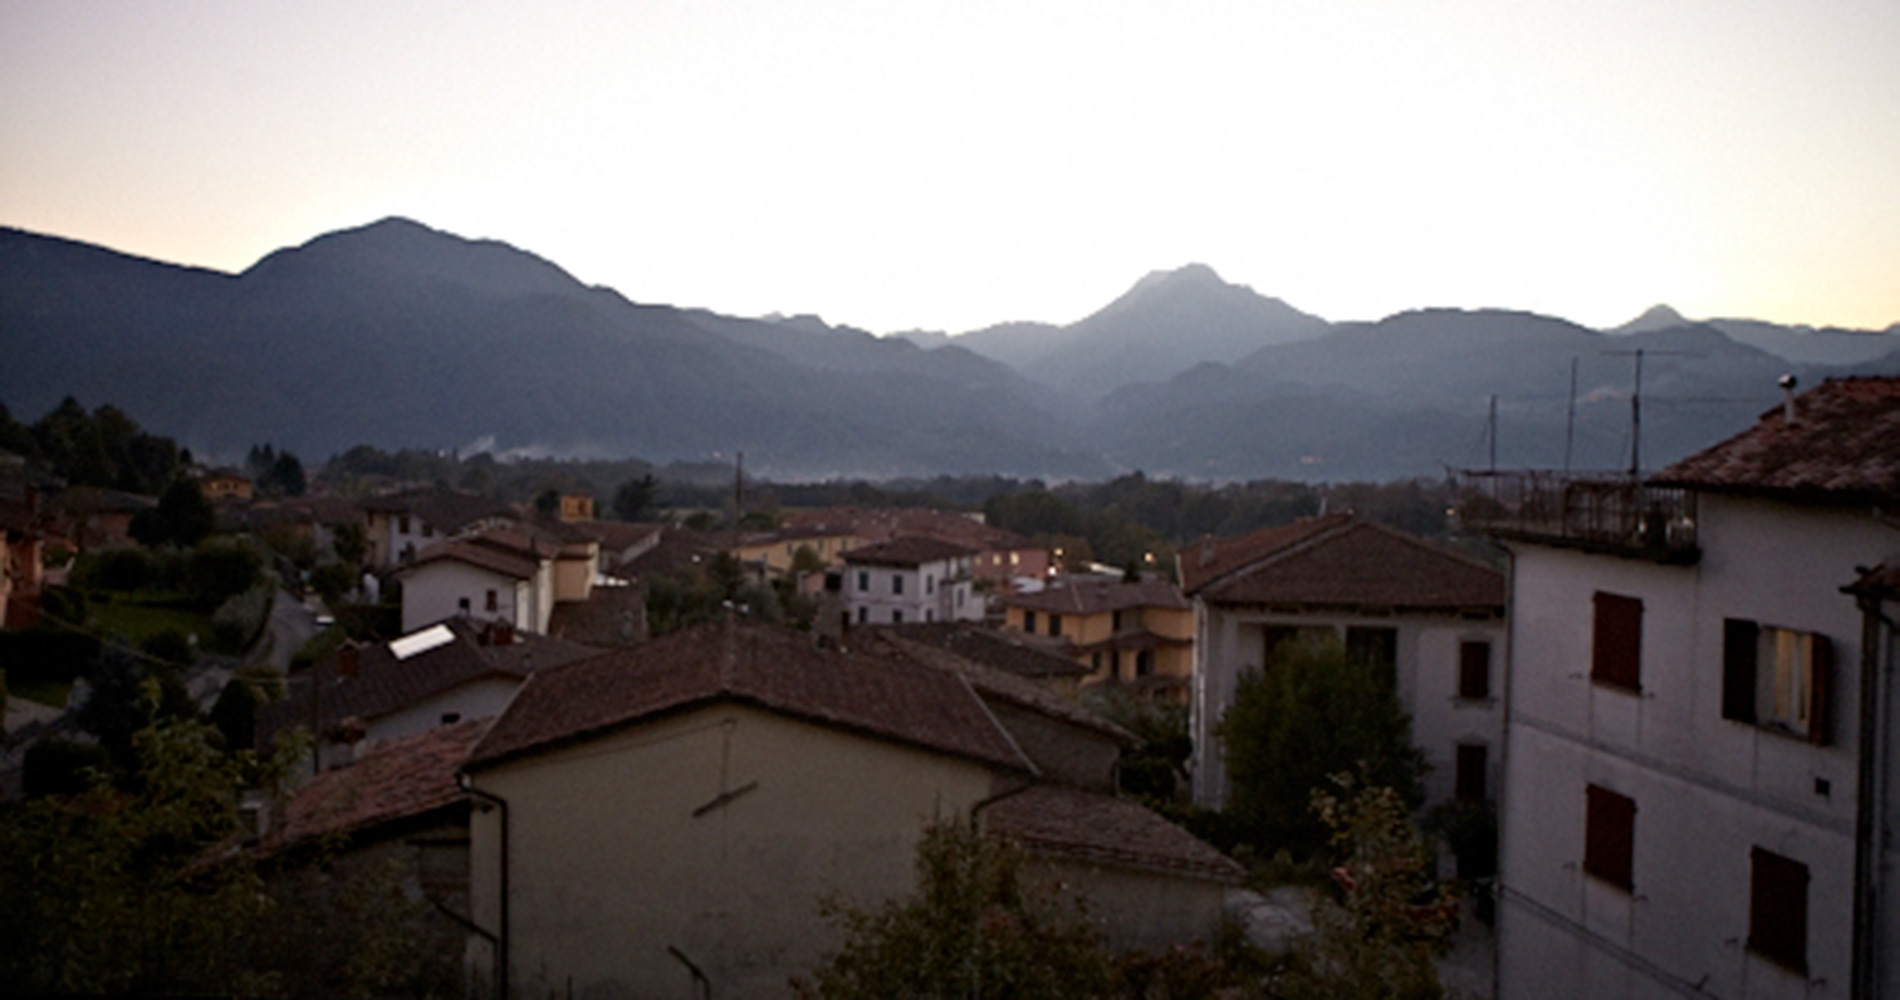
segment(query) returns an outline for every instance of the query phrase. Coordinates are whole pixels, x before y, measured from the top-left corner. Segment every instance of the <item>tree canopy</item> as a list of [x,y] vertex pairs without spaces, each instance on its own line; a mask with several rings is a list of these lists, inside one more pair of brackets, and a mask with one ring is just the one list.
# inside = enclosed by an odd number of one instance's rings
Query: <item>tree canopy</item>
[[1218,725],[1232,791],[1228,811],[1238,833],[1264,854],[1284,849],[1297,857],[1309,856],[1327,841],[1328,829],[1311,807],[1313,790],[1327,788],[1330,774],[1360,774],[1368,784],[1391,788],[1409,808],[1422,802],[1421,778],[1427,767],[1422,754],[1411,743],[1410,720],[1387,673],[1373,662],[1348,656],[1342,643],[1332,640],[1292,642],[1276,649],[1271,669],[1242,674],[1232,705]]

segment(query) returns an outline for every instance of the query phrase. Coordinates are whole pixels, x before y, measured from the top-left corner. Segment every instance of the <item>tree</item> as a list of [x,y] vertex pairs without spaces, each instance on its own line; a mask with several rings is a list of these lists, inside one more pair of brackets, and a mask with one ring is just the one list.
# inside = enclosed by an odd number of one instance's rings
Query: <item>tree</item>
[[1310,807],[1312,791],[1326,787],[1332,773],[1363,773],[1367,782],[1392,789],[1409,808],[1422,802],[1423,755],[1411,744],[1410,722],[1388,677],[1374,663],[1347,656],[1341,642],[1330,639],[1318,642],[1296,642],[1276,648],[1272,669],[1242,674],[1233,703],[1219,724],[1232,793],[1228,813],[1243,836],[1265,855],[1284,849],[1297,858],[1308,857],[1327,841],[1327,829]]
[[621,484],[616,490],[612,499],[612,509],[615,516],[624,522],[639,522],[652,507],[658,483],[650,473],[635,479],[631,479]]
[[360,567],[369,555],[369,542],[367,530],[363,524],[355,522],[348,522],[337,527],[333,534],[332,547],[339,561],[345,566],[353,570]]
[[926,828],[916,852],[916,889],[912,896],[869,911],[835,900],[821,903],[820,914],[843,933],[844,944],[804,982],[794,983],[800,996],[842,1000],[879,1000],[890,997],[949,998],[1055,998],[1108,996],[1115,990],[1114,967],[1098,934],[1070,912],[1038,902],[1022,883],[1019,850],[953,819]]
[[1411,822],[1407,805],[1394,789],[1366,784],[1342,773],[1311,794],[1311,808],[1327,830],[1336,894],[1319,902],[1314,911],[1315,933],[1299,950],[1300,961],[1282,983],[1287,1000],[1437,1000],[1444,996],[1432,959],[1448,950],[1458,917],[1458,898],[1433,878],[1435,848]]
[[156,505],[135,515],[130,526],[131,535],[145,546],[154,547],[170,544],[185,548],[194,545],[215,531],[216,511],[197,484],[182,476],[173,479],[161,494]]

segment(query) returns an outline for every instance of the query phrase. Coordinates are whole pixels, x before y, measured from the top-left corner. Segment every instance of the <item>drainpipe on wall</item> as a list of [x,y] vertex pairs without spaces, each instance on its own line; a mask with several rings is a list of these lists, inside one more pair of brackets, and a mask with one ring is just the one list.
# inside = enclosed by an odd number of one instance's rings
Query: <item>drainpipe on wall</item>
[[496,964],[497,1000],[509,1000],[510,909],[509,862],[509,818],[508,803],[500,797],[473,787],[468,774],[460,772],[457,776],[458,783],[465,794],[493,805],[500,810],[499,909],[499,933],[491,937],[496,943]]
[[1892,693],[1883,660],[1894,658],[1893,638],[1900,624],[1882,614],[1882,599],[1876,595],[1863,595],[1856,598],[1863,616],[1856,816],[1854,897],[1853,901],[1851,998],[1871,998],[1878,994],[1884,886],[1882,882],[1881,833],[1884,820],[1890,765],[1882,720],[1890,717],[1887,708]]

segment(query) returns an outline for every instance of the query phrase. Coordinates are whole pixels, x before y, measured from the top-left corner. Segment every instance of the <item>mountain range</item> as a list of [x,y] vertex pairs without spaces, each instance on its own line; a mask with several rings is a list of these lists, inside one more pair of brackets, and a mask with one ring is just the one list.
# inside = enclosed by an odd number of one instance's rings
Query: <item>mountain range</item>
[[503,243],[467,239],[391,218],[272,253],[239,274],[178,266],[19,229],[0,230],[0,404],[30,421],[70,394],[89,407],[109,402],[203,455],[238,455],[259,441],[320,458],[357,444],[696,460],[746,453],[748,468],[779,478],[978,473],[1089,479],[1131,469],[1204,478],[1390,479],[1497,461],[1512,465],[1623,467],[1630,461],[1631,392],[1642,351],[1642,465],[1651,468],[1737,431],[1778,398],[1775,377],[1900,371],[1900,324],[1883,331],[1816,330],[1743,320],[1689,321],[1660,306],[1621,328],[1599,332],[1553,317],[1496,310],[1416,310],[1371,323],[1330,323],[1194,265],[1150,274],[1101,310],[1073,324],[1013,323],[965,333],[882,336],[805,317],[755,319],[635,302],[608,288],[584,286],[552,262]]

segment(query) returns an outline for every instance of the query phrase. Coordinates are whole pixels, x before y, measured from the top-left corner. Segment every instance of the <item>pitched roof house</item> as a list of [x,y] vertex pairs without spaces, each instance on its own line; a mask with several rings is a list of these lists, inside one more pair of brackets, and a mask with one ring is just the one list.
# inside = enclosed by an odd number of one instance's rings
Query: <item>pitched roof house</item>
[[[777,996],[837,942],[816,911],[820,898],[843,897],[868,905],[910,889],[914,846],[929,821],[968,818],[1022,835],[1034,858],[1062,859],[1109,890],[1161,874],[1171,902],[1166,913],[1110,912],[1109,931],[1179,938],[1208,932],[1237,869],[1175,827],[1142,827],[1138,808],[1086,789],[1070,789],[1084,804],[1037,820],[1034,807],[1041,785],[1069,771],[1097,785],[1108,776],[1085,762],[1120,745],[1112,727],[1058,714],[1037,686],[918,656],[899,642],[864,634],[847,653],[800,633],[726,621],[539,673],[476,747],[465,768],[472,795],[493,807],[471,816],[474,920],[506,940],[497,967],[481,966],[524,995],[572,985],[584,994],[666,995],[708,989],[720,996]],[[1102,840],[1106,827],[1077,814],[1141,829],[1117,856]]]
[[1776,997],[1900,995],[1900,925],[1890,899],[1896,862],[1894,656],[1890,567],[1900,563],[1900,525],[1886,512],[1900,502],[1900,378],[1833,379],[1762,414],[1754,426],[1649,478],[1538,480],[1507,474],[1473,477],[1487,495],[1467,506],[1512,552],[1511,660],[1499,915],[1499,992],[1556,997],[1683,995]]
[[982,620],[984,606],[974,593],[971,562],[976,552],[968,547],[931,538],[907,536],[847,550],[839,556],[843,564],[841,591],[848,621],[855,624],[901,624],[907,622],[963,621]]
[[1120,684],[1183,706],[1189,699],[1193,662],[1193,607],[1174,583],[1156,578],[1124,583],[1121,579],[1080,577],[1056,580],[1042,590],[1003,597],[1006,627],[1032,636],[1041,632],[1065,645],[1068,655],[1090,670],[1082,685]]
[[1311,518],[1232,539],[1205,542],[1182,549],[1178,557],[1183,590],[1195,604],[1194,673],[1190,711],[1194,743],[1193,788],[1196,802],[1217,807],[1227,800],[1227,769],[1216,729],[1244,671],[1270,669],[1275,648],[1286,642],[1321,635],[1341,639],[1350,654],[1370,658],[1390,670],[1401,700],[1413,719],[1413,739],[1435,768],[1425,781],[1428,800],[1492,798],[1501,732],[1498,703],[1505,594],[1504,574],[1464,556],[1346,512]]

